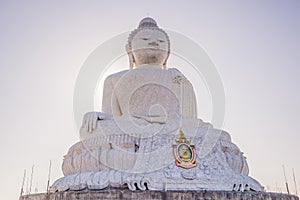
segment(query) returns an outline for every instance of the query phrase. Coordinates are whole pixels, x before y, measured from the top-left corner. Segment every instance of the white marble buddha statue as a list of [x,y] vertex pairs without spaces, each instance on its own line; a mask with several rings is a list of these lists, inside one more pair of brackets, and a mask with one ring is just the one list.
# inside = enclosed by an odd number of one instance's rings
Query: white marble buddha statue
[[[108,186],[119,187],[127,186],[131,190],[139,189],[162,190],[166,188],[180,190],[192,189],[241,190],[263,190],[262,186],[256,181],[248,176],[249,171],[247,163],[243,154],[236,145],[231,142],[230,136],[227,132],[215,129],[209,124],[197,118],[197,110],[195,94],[192,84],[178,69],[167,67],[167,62],[170,52],[170,41],[166,32],[159,28],[153,18],[144,18],[139,24],[138,28],[130,33],[126,46],[126,50],[128,54],[130,63],[130,68],[107,77],[104,84],[102,112],[89,112],[85,114],[80,132],[81,141],[72,146],[65,157],[62,168],[65,176],[55,182],[52,186],[52,191],[72,189],[102,189]],[[208,135],[217,138],[211,145],[207,140]],[[180,155],[176,158],[176,147]]]
[[[104,85],[103,100],[102,109],[103,113],[99,112],[91,112],[86,114],[83,121],[83,126],[90,132],[96,129],[98,120],[109,116],[105,114],[116,116],[126,115],[137,116],[150,116],[151,106],[158,104],[168,111],[176,113],[185,118],[197,118],[196,100],[193,88],[191,84],[182,73],[175,69],[166,69],[166,65],[170,52],[170,41],[168,36],[162,29],[158,28],[155,21],[150,18],[146,18],[140,22],[139,27],[130,34],[126,47],[130,62],[130,69],[113,74],[106,78]],[[175,95],[172,101],[176,103],[171,103],[169,97],[162,90],[154,93],[158,85],[162,87]],[[151,113],[153,117],[158,113]],[[138,96],[140,92],[144,96]]]

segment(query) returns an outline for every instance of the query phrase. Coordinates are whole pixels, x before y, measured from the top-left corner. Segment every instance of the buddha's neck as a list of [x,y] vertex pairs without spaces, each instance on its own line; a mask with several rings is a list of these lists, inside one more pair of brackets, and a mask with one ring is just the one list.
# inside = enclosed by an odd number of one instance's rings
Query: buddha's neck
[[159,64],[154,63],[152,64],[140,64],[135,66],[135,68],[144,68],[148,67],[155,68],[163,69],[163,66]]

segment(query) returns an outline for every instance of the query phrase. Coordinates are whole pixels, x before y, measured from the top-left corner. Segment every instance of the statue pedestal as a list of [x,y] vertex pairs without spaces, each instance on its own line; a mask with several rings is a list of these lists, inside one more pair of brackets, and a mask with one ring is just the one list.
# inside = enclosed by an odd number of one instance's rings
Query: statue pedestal
[[48,194],[42,193],[38,194],[26,195],[22,196],[19,200],[73,200],[78,200],[83,199],[85,200],[102,199],[106,200],[121,199],[127,200],[132,199],[157,199],[155,200],[164,199],[189,199],[214,200],[212,199],[224,200],[229,199],[234,200],[238,200],[242,199],[247,200],[272,200],[299,200],[298,196],[279,193],[257,192],[251,192],[249,191],[245,192],[223,191],[131,191],[127,189],[108,189],[104,190],[94,190],[72,191],[60,192]]

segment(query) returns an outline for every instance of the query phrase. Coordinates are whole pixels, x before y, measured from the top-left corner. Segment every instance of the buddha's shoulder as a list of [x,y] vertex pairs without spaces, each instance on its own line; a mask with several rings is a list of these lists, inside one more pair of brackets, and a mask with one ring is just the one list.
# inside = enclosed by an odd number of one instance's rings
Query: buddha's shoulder
[[172,78],[174,82],[179,82],[192,86],[190,81],[179,69],[175,68],[168,68],[169,73]]
[[176,76],[177,75],[184,76],[184,75],[179,69],[175,68],[168,68],[167,71],[169,73]]
[[106,81],[110,81],[114,82],[120,79],[124,74],[128,73],[129,70],[124,70],[110,75],[104,80]]

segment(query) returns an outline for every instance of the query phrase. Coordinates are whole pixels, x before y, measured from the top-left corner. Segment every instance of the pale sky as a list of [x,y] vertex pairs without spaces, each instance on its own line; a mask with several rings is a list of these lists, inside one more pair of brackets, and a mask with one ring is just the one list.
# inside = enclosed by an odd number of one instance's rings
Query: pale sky
[[[78,131],[74,121],[73,108],[73,95],[76,79],[85,60],[99,45],[116,35],[134,29],[140,20],[148,14],[156,20],[160,27],[178,32],[190,38],[203,47],[216,66],[223,83],[226,101],[225,123],[223,129],[229,132],[233,140],[246,155],[250,169],[250,175],[256,179],[270,191],[285,191],[282,165],[285,165],[287,177],[291,192],[295,193],[291,168],[295,170],[298,186],[300,186],[300,128],[298,124],[300,108],[300,58],[299,54],[300,42],[300,23],[299,18],[300,0],[230,1],[114,1],[1,1],[0,3],[0,88],[1,98],[0,133],[2,137],[0,144],[1,156],[0,187],[1,199],[17,199],[20,191],[24,168],[29,178],[31,166],[35,165],[32,190],[45,191],[47,181],[49,160],[52,160],[51,183],[62,176],[61,166],[63,157],[71,145],[79,141]],[[206,96],[207,91],[197,90],[199,117],[207,121],[212,118]],[[176,67],[176,59],[172,59],[172,67]],[[101,91],[96,95],[101,96]]]

